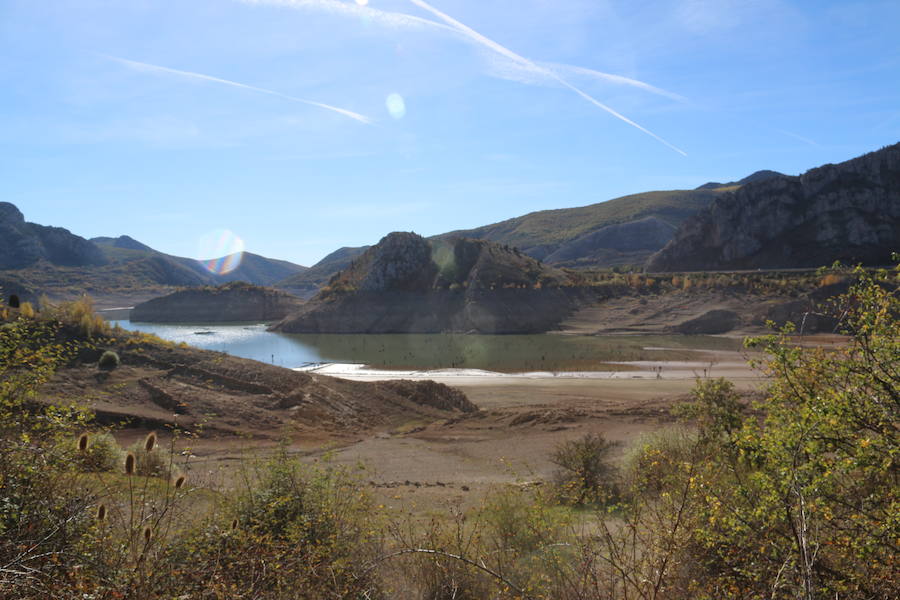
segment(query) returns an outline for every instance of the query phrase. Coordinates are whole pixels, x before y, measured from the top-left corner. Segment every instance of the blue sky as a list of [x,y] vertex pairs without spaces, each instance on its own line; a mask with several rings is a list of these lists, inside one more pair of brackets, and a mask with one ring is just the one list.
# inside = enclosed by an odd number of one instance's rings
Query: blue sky
[[234,231],[252,252],[309,265],[338,247],[373,243],[391,230],[411,230],[427,235],[482,225],[536,210],[584,205],[646,190],[692,188],[710,180],[728,181],[765,168],[796,174],[823,163],[840,161],[900,141],[900,1],[681,0],[89,0],[67,1],[1,0],[0,5],[0,199],[15,203],[31,222],[63,226],[84,237],[126,234],[167,253],[196,257],[200,240],[219,227]]

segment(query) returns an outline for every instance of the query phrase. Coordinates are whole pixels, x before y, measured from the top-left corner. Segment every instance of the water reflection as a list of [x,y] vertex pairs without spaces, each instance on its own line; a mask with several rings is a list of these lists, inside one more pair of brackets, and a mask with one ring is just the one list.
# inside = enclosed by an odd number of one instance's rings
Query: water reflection
[[124,328],[155,334],[165,339],[286,367],[296,367],[315,362],[344,362],[361,363],[383,368],[411,369],[468,368],[510,372],[523,371],[555,371],[608,370],[608,362],[648,360],[704,360],[696,354],[698,350],[739,350],[741,340],[708,336],[573,336],[552,334],[532,335],[394,334],[390,335],[304,334],[285,334],[266,331],[266,324],[167,324],[114,321]]

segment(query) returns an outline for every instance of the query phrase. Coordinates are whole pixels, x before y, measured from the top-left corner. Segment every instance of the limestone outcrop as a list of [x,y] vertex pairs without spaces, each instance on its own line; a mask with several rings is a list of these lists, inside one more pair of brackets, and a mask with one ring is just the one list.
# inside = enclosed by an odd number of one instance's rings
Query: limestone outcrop
[[482,240],[459,239],[447,241],[429,241],[415,234],[394,232],[384,238],[331,280],[318,294],[298,311],[274,326],[274,330],[298,333],[428,333],[443,332],[530,333],[550,330],[591,296],[591,292],[578,288],[568,273],[547,266],[517,250]]
[[896,144],[837,165],[826,165],[797,176],[778,176],[750,183],[717,199],[707,208],[685,222],[668,244],[648,261],[647,270],[653,272],[760,268],[817,267],[839,260],[846,263],[889,264],[892,252],[900,251],[900,144]]

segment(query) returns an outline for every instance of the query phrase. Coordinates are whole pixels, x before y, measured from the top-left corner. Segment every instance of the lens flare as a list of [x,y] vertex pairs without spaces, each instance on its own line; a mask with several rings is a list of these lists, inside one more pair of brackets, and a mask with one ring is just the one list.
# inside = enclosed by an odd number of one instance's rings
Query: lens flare
[[197,260],[205,269],[214,274],[223,275],[230,273],[240,266],[244,251],[244,241],[231,231],[226,229],[218,229],[203,235],[198,242],[198,250],[197,255],[203,257],[212,257]]
[[406,113],[406,107],[404,99],[400,94],[392,93],[386,98],[386,106],[388,111],[393,118],[398,120],[403,118]]

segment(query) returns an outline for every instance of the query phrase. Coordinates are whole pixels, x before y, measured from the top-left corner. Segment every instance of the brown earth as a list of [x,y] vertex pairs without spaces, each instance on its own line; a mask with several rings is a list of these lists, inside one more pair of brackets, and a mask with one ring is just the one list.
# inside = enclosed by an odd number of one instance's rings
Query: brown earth
[[770,332],[765,323],[770,319],[780,325],[787,321],[793,321],[799,325],[807,314],[806,325],[809,333],[830,332],[835,322],[815,316],[817,303],[823,301],[829,294],[817,292],[800,298],[784,295],[763,295],[743,293],[734,291],[706,290],[700,291],[677,291],[661,294],[631,295],[605,299],[577,311],[560,325],[560,333],[587,335],[620,334],[700,334],[757,335]]
[[319,439],[338,438],[395,427],[412,419],[435,420],[478,410],[459,391],[431,382],[395,382],[362,383],[297,372],[219,353],[151,341],[144,336],[128,334],[103,347],[119,354],[121,365],[112,370],[100,370],[96,364],[101,350],[84,352],[76,362],[60,370],[43,391],[44,400],[78,400],[94,410],[99,421],[146,429],[162,429],[174,426],[197,432],[202,431],[205,437],[226,438],[239,435],[245,438],[268,440],[305,435]]

